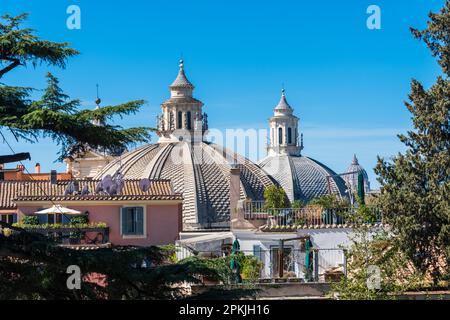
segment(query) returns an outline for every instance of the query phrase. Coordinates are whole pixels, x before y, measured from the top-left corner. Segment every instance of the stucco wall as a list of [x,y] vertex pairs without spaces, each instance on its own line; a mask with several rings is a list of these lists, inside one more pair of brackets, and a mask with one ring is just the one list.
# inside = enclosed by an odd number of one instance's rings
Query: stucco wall
[[[141,237],[125,237],[121,235],[120,228],[120,210],[124,205],[120,204],[116,205],[67,205],[66,207],[83,212],[89,211],[89,222],[105,222],[109,228],[109,239],[112,244],[119,245],[135,245],[140,246],[159,245],[174,244],[177,239],[182,228],[181,219],[181,205],[176,203],[172,204],[144,204],[127,204],[127,206],[145,206],[146,221],[145,236]],[[40,206],[19,206],[19,219],[27,214],[32,214],[41,209],[51,207],[51,203]]]

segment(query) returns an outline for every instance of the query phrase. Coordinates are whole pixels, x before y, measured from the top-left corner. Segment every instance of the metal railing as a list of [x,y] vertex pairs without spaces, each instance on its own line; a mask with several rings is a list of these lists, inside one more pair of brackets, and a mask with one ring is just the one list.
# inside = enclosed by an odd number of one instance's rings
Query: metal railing
[[356,211],[356,207],[341,208],[323,209],[319,207],[290,208],[270,209],[264,208],[263,202],[249,202],[244,205],[244,215],[247,220],[257,220],[261,219],[266,220],[266,225],[270,227],[279,226],[319,226],[324,225],[326,226],[352,224],[357,222],[360,223],[382,223],[383,217],[378,208],[373,207],[369,207],[369,217],[364,221],[355,221],[354,217]]

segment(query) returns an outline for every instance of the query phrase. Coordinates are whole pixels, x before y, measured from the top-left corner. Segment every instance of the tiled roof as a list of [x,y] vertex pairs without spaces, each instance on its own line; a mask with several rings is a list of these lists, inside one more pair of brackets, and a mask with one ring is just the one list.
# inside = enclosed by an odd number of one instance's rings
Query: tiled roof
[[141,200],[182,200],[182,195],[174,191],[169,180],[152,180],[150,188],[146,193],[139,188],[139,180],[135,179],[131,180],[124,180],[124,186],[120,195],[110,195],[104,192],[95,193],[95,189],[100,180],[72,180],[78,182],[80,192],[86,185],[90,194],[82,195],[78,192],[68,195],[63,195],[70,181],[70,180],[63,181],[59,181],[55,184],[51,184],[50,181],[0,181],[0,209],[11,209],[16,207],[14,200],[21,201],[90,201],[94,200],[98,201]]

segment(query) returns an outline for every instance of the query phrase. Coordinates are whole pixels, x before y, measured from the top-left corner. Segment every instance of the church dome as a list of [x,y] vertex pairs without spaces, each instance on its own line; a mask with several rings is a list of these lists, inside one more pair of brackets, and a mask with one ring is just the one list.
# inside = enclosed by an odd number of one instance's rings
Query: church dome
[[270,156],[261,161],[260,166],[263,169],[269,174],[282,186],[290,201],[299,200],[306,202],[318,197],[332,193],[346,198],[346,188],[344,180],[328,167],[321,163],[308,157],[291,155],[277,155],[275,156]]
[[370,184],[369,180],[368,175],[365,169],[360,165],[356,155],[354,155],[353,158],[351,165],[347,168],[346,174],[344,178],[348,186],[350,186],[350,187],[353,192],[357,192],[358,180],[358,176],[360,173],[363,175],[364,181],[364,190],[367,194],[370,190]]
[[274,184],[271,178],[255,164],[249,160],[220,146],[205,142],[193,142],[179,141],[180,142],[148,144],[126,153],[106,166],[95,178],[99,179],[108,174],[113,176],[119,172],[127,179],[147,178],[152,179],[170,179],[176,192],[183,193],[183,217],[185,229],[201,229],[215,227],[228,227],[230,215],[230,188],[229,184],[231,164],[236,163],[240,171],[240,191],[241,199],[263,200],[264,189],[268,186]]

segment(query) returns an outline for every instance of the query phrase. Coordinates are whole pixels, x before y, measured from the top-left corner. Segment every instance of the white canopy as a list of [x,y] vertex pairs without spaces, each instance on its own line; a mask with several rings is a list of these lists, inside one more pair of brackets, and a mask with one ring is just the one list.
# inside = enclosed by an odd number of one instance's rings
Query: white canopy
[[50,208],[46,209],[35,212],[37,214],[59,214],[57,213],[66,214],[70,214],[77,215],[82,213],[79,211],[67,208],[60,205],[54,205]]

